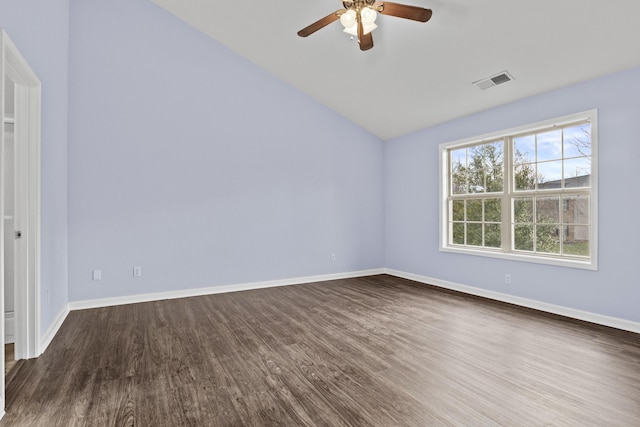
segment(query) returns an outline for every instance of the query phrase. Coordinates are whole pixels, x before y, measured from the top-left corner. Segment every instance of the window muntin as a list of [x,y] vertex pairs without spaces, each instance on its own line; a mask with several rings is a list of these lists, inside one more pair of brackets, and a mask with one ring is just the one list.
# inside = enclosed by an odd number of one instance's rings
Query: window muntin
[[584,268],[596,269],[597,233],[594,220],[596,210],[595,171],[595,110],[540,124],[465,141],[441,145],[445,185],[441,187],[443,192],[443,214],[441,250],[510,258],[562,265],[572,265]]

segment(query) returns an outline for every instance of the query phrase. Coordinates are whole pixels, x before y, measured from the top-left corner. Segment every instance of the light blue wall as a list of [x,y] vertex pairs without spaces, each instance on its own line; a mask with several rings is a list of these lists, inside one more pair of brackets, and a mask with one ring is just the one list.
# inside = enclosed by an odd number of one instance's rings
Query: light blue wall
[[0,0],[0,27],[4,28],[42,82],[41,193],[41,330],[43,334],[67,302],[67,136],[68,114],[68,66],[69,0]]
[[[69,297],[72,301],[378,268],[383,266],[383,142],[145,0],[72,0],[70,24],[69,261]],[[91,281],[91,269],[102,269],[102,281]],[[144,277],[132,278],[132,266],[141,265]],[[331,252],[337,255],[336,263],[330,261]]]
[[[640,228],[636,222],[640,206],[636,178],[640,156],[640,69],[635,69],[544,94],[427,129],[385,143],[385,160],[386,266],[393,269],[509,294],[633,321],[640,321],[640,288],[637,270],[639,259]],[[599,272],[439,252],[438,144],[587,110],[598,108],[599,121]],[[504,285],[505,273],[512,274],[513,285]]]

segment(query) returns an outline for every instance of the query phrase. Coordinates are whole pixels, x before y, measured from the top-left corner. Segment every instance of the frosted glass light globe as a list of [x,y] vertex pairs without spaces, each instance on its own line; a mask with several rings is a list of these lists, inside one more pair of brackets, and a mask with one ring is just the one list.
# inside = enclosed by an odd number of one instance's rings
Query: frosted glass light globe
[[356,12],[351,9],[341,15],[340,20],[341,24],[345,27],[345,29],[353,27],[356,25]]
[[344,28],[343,31],[344,32],[353,36],[357,36],[357,25],[354,24],[354,25],[348,28]]
[[364,23],[363,21],[363,34],[365,35],[371,32],[378,27],[377,26],[375,23]]
[[368,7],[364,7],[361,11],[360,13],[363,24],[373,24],[375,21],[377,17],[377,12],[374,10]]

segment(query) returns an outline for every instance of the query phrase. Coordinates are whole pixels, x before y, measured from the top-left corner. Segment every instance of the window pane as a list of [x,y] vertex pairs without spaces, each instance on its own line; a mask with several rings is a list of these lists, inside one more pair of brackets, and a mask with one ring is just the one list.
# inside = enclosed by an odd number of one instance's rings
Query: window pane
[[464,223],[453,223],[452,228],[452,240],[453,244],[464,244],[464,238],[465,230]]
[[529,135],[525,136],[514,138],[514,163],[526,163],[535,162],[535,135]]
[[582,256],[589,256],[589,240],[590,228],[587,226],[565,226],[563,249],[564,254]]
[[564,161],[564,168],[565,188],[586,187],[590,186],[591,164],[590,158],[582,157],[584,158],[576,158]]
[[451,150],[451,190],[452,194],[466,194],[466,148],[464,149]]
[[490,222],[501,222],[502,211],[501,210],[501,199],[486,199],[484,202],[485,206],[484,215],[484,220]]
[[485,191],[484,176],[484,169],[470,169],[468,174],[469,182],[469,193],[482,193]]
[[514,249],[518,250],[533,251],[533,225],[516,225],[514,228]]
[[482,206],[483,204],[481,199],[473,199],[467,201],[467,221],[482,221]]
[[559,129],[548,132],[537,134],[537,162],[548,160],[562,159],[562,130]]
[[562,168],[562,161],[555,161],[551,162],[538,163],[537,167],[538,173],[537,175],[538,189],[552,189],[561,188]]
[[464,221],[464,201],[462,200],[453,200],[451,204],[452,208],[451,214],[453,222],[454,221]]
[[453,194],[466,194],[467,185],[466,182],[466,177],[465,173],[453,173],[451,179],[451,187],[452,185],[451,192]]
[[533,198],[522,198],[520,199],[514,199],[514,223],[533,223]]
[[552,225],[540,225],[536,226],[536,251],[539,252],[556,253],[560,253],[559,234],[559,227],[556,223]]
[[555,197],[551,198],[544,198],[540,197],[536,199],[536,223],[560,223],[559,210],[559,198]]
[[500,224],[485,224],[485,246],[498,248],[501,247],[501,235]]
[[484,157],[485,155],[485,164],[484,166],[486,170],[497,169],[501,169],[503,165],[503,142],[501,141],[485,144]]
[[589,197],[585,196],[582,197],[578,196],[572,197],[563,197],[563,222],[566,224],[582,224],[587,225],[590,223],[589,212]]
[[485,191],[484,172],[485,168],[484,167],[485,160],[484,156],[485,150],[484,151],[485,144],[482,144],[474,146],[468,148],[468,165],[469,193],[482,193]]
[[482,246],[482,223],[467,223],[467,245],[478,246]]
[[485,180],[486,184],[486,192],[502,192],[503,188],[504,176],[502,167],[499,169],[491,169],[486,172]]
[[460,149],[450,150],[451,155],[451,159],[452,167],[453,169],[457,168],[455,167],[462,168],[466,167],[466,148],[462,148]]
[[479,144],[469,147],[468,148],[468,166],[471,167],[475,163],[477,168],[483,168],[484,154],[484,144]]
[[591,155],[591,125],[587,123],[582,125],[566,128],[564,130],[564,157],[566,158],[570,157],[587,156]]
[[514,173],[515,187],[516,191],[532,190],[535,189],[536,175],[536,168],[535,164],[526,163],[522,164],[516,164]]

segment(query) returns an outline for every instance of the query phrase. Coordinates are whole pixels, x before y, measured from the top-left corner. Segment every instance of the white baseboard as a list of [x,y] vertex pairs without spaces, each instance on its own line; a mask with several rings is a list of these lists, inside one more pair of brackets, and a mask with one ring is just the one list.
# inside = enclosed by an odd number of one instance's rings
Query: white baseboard
[[48,329],[45,334],[40,337],[38,356],[44,353],[50,344],[56,334],[62,325],[70,311],[69,304],[66,304],[61,310],[56,317]]
[[15,343],[15,312],[11,311],[11,312],[4,312],[5,326],[5,337],[4,344]]
[[426,284],[457,291],[490,299],[534,309],[571,318],[611,327],[636,333],[640,333],[640,323],[624,319],[612,317],[562,306],[552,304],[493,291],[415,274],[385,268],[383,273],[407,279]]
[[258,289],[301,284],[375,275],[384,273],[384,269],[372,269],[359,271],[313,276],[308,276],[295,278],[237,284],[183,290],[162,292],[136,295],[69,302],[69,310],[75,310],[104,307],[137,303],[181,298]]

